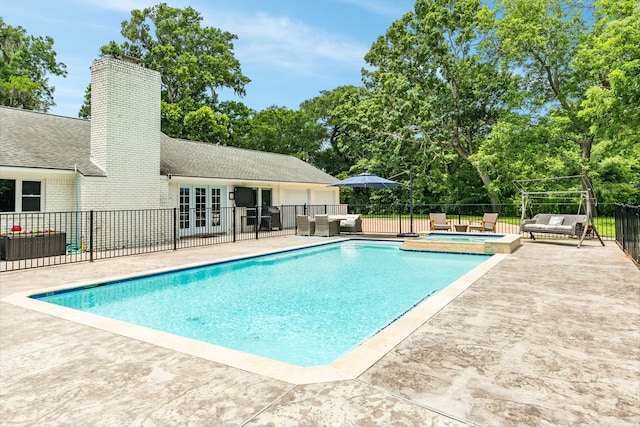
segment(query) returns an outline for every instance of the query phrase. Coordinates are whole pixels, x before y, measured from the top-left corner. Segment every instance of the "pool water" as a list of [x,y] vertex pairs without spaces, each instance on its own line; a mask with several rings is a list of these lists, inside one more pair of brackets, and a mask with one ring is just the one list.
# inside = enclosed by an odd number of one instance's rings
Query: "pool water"
[[430,233],[430,234],[416,238],[415,240],[422,241],[431,241],[454,242],[460,242],[483,243],[489,240],[499,239],[504,237],[504,235],[496,234],[488,234],[484,235],[480,234],[476,235],[468,234],[442,233]]
[[369,242],[353,240],[199,267],[53,293],[31,296],[40,300],[163,331],[304,367],[328,365],[378,332],[434,293],[448,285],[486,260],[487,256],[402,251],[396,242]]

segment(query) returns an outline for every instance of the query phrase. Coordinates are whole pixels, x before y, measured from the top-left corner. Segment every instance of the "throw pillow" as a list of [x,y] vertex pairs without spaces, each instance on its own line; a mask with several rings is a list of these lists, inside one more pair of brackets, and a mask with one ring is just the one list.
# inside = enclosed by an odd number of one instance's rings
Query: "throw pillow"
[[564,218],[565,217],[559,216],[552,216],[549,221],[548,224],[553,226],[562,225]]

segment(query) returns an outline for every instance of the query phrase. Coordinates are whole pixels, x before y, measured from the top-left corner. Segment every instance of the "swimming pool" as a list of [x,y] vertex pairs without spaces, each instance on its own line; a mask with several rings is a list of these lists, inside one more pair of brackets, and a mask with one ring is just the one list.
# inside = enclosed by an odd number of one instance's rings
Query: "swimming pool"
[[416,238],[407,240],[401,245],[401,249],[411,251],[443,252],[452,253],[485,254],[494,254],[498,253],[507,254],[511,253],[521,246],[520,238],[520,234],[486,234],[482,233],[478,234],[470,233],[431,232],[420,235]]
[[35,295],[31,298],[209,343],[303,367],[329,365],[390,324],[438,290],[443,288],[485,261],[488,257],[453,254],[428,254],[399,251],[399,243],[356,241],[347,241],[137,278]]

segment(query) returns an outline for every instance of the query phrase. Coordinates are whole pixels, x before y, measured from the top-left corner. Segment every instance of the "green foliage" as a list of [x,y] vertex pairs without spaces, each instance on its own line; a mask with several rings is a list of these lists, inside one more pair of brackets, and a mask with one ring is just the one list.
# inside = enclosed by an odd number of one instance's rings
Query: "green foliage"
[[[143,66],[161,72],[162,92],[162,131],[173,137],[220,143],[227,143],[232,125],[228,115],[219,108],[218,92],[223,89],[232,89],[236,95],[245,96],[245,86],[251,81],[242,74],[240,64],[233,54],[233,41],[238,37],[215,28],[201,26],[202,16],[190,6],[182,9],[170,7],[165,2],[155,6],[132,11],[130,20],[122,22],[121,33],[127,41],[119,45],[113,40],[99,50],[102,56],[118,56],[123,55],[138,58]],[[86,98],[81,114],[90,114],[90,107]]]
[[197,110],[191,111],[185,115],[184,120],[186,135],[188,139],[220,144],[228,135],[229,119],[226,115],[217,113],[207,106],[203,106]]
[[323,140],[326,136],[324,128],[303,111],[295,111],[282,107],[272,106],[262,111],[255,113],[251,119],[249,130],[241,142],[242,147],[256,150],[293,155],[305,161],[311,161],[313,156],[319,151]]
[[233,54],[233,42],[237,37],[230,33],[214,28],[201,26],[202,16],[190,6],[182,9],[170,7],[164,2],[159,5],[131,12],[131,19],[122,23],[121,33],[127,40],[121,46],[113,42],[101,48],[101,54],[116,56],[123,54],[140,59],[142,65],[162,73],[163,99],[172,104],[186,98],[192,98],[195,102],[212,106],[218,103],[217,91],[223,88],[229,88],[239,95],[245,95],[245,86],[250,80],[241,73],[240,64]]
[[85,90],[84,99],[83,105],[81,107],[78,113],[78,117],[83,118],[90,119],[91,117],[91,84],[89,84]]
[[392,24],[385,36],[379,37],[365,58],[372,68],[364,72],[366,88],[333,109],[334,119],[340,123],[341,133],[350,137],[338,140],[338,148],[352,164],[350,174],[367,171],[386,177],[410,167],[415,173],[414,186],[418,203],[485,203],[520,199],[513,180],[565,176],[586,173],[591,177],[599,200],[605,202],[633,201],[639,199],[640,129],[640,54],[639,7],[636,1],[601,0],[595,3],[597,21],[592,28],[583,17],[584,5],[564,0],[497,0],[495,11],[481,6],[478,1],[416,1],[414,10]]
[[349,141],[349,135],[346,131],[337,109],[346,104],[350,98],[358,96],[362,89],[354,86],[341,86],[331,91],[321,91],[321,95],[310,100],[304,101],[301,105],[301,110],[325,129],[325,138],[322,142],[321,149],[314,155],[313,164],[330,174],[336,175],[349,170],[351,163],[347,154],[342,149],[345,145],[345,141]]
[[[487,36],[485,29],[491,26],[492,16],[479,0],[418,0],[413,10],[391,25],[385,36],[379,37],[365,57],[371,69],[365,72],[367,92],[359,99],[354,99],[338,111],[343,120],[344,126],[353,137],[344,143],[343,150],[354,158],[367,158],[389,166],[390,172],[409,169],[418,170],[416,186],[419,198],[428,199],[430,194],[442,199],[450,193],[452,172],[474,170],[478,178],[462,183],[474,185],[474,189],[485,187],[481,198],[490,197],[495,204],[499,201],[491,191],[491,176],[470,160],[489,136],[492,127],[515,96],[513,92],[517,78],[501,69],[496,58],[485,56],[477,49]],[[468,167],[460,170],[461,162],[466,162]]]
[[593,154],[594,164],[592,173],[593,179],[596,184],[596,194],[599,201],[608,202],[627,203],[640,206],[640,136],[636,136],[635,143],[626,145],[624,149],[620,151],[620,144],[612,140],[605,140],[594,146]]
[[640,66],[640,3],[632,0],[600,0],[594,5],[597,18],[594,29],[580,49],[575,61],[575,66],[591,78],[592,83],[586,90],[586,97],[582,104],[581,116],[592,123],[591,132],[595,135],[622,140],[632,133],[637,134],[640,130]]
[[[640,113],[637,107],[640,100],[640,5],[635,0],[599,0],[594,3],[595,21],[591,27],[582,15],[587,8],[581,4],[562,0],[498,0],[495,5],[503,17],[497,22],[495,54],[501,55],[512,66],[520,68],[523,73],[528,103],[521,110],[531,117],[529,126],[539,127],[547,133],[546,140],[561,148],[557,151],[543,152],[544,164],[529,164],[528,172],[553,176],[561,174],[586,173],[592,176],[596,191],[602,189],[599,200],[611,202],[638,198],[640,177],[633,165],[638,163],[637,144],[640,131]],[[582,161],[566,155],[573,152],[562,140],[577,146]],[[626,167],[626,174],[611,172]],[[506,135],[493,135],[495,141]],[[523,151],[510,152],[515,157]],[[630,163],[618,161],[626,158]]]
[[582,163],[578,147],[566,139],[564,133],[559,131],[549,118],[541,118],[536,122],[532,122],[529,117],[513,113],[503,117],[493,129],[491,136],[474,157],[474,161],[497,178],[492,181],[493,190],[498,193],[503,201],[520,201],[520,195],[516,187],[512,184],[514,180],[546,178],[579,174],[582,167]]
[[241,146],[243,138],[247,135],[251,127],[251,116],[255,112],[242,103],[234,101],[224,101],[219,104],[217,109],[222,114],[226,115],[229,119],[227,136],[225,139],[224,144],[232,146]]
[[50,107],[54,106],[53,95],[55,88],[49,84],[47,75],[66,76],[66,65],[56,61],[56,54],[53,48],[54,40],[50,37],[44,37],[29,36],[24,28],[6,25],[4,20],[0,17],[0,67],[0,105],[46,112]]

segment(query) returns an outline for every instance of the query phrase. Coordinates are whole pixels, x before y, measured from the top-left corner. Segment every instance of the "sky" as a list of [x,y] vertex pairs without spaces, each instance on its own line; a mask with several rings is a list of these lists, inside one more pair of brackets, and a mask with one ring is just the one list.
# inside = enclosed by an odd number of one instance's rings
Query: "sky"
[[[230,90],[221,91],[221,100],[240,100],[251,108],[259,111],[274,105],[296,110],[303,101],[320,95],[320,91],[333,89],[342,85],[358,85],[362,84],[361,69],[367,65],[363,58],[377,38],[385,33],[391,24],[413,9],[414,0],[164,0],[168,5],[178,8],[192,7],[203,16],[202,26],[218,28],[238,36],[234,43],[234,52],[241,65],[242,73],[252,81],[246,87],[246,97],[236,98]],[[76,118],[84,99],[85,90],[90,81],[90,65],[99,55],[100,47],[114,40],[119,44],[124,41],[120,33],[121,22],[130,19],[132,10],[155,6],[163,1],[130,0],[0,0],[0,14],[6,25],[23,27],[28,35],[53,37],[57,60],[68,66],[66,78],[50,76],[50,82],[55,87],[54,98],[55,105],[48,113]]]

